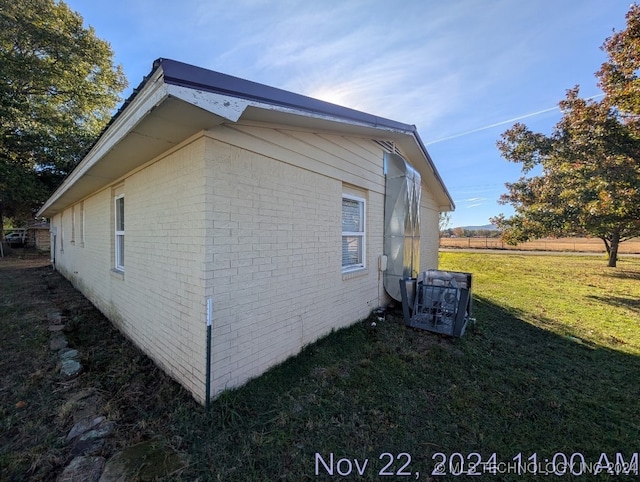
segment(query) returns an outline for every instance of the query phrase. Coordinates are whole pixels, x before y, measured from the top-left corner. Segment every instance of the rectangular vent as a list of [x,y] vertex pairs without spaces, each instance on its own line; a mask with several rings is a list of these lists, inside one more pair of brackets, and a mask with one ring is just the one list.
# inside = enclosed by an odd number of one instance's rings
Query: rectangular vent
[[383,140],[378,140],[374,139],[374,143],[375,142],[379,145],[387,152],[393,154],[401,155],[401,153],[397,147],[396,146],[395,142],[391,141]]

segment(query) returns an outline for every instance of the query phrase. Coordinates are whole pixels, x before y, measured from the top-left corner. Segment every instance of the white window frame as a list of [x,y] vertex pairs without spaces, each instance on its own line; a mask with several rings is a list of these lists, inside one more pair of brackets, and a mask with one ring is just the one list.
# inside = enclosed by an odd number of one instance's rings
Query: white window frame
[[[367,212],[366,207],[366,199],[360,197],[347,194],[342,194],[342,200],[348,199],[346,200],[356,201],[362,205],[362,231],[342,231],[342,240],[346,237],[360,237],[362,240],[361,244],[362,250],[360,254],[361,262],[349,265],[342,265],[342,271],[343,273],[366,268],[366,216]],[[341,259],[344,260],[344,253],[342,253]],[[341,214],[342,212],[342,201],[341,202]],[[342,248],[342,241],[341,245]]]
[[[114,240],[115,244],[114,255],[114,266],[116,270],[124,272],[125,269],[124,264],[124,245],[125,231],[124,229],[120,230],[118,228],[118,201],[122,199],[124,204],[124,194],[121,194],[114,197]],[[127,208],[123,203],[123,211]],[[122,243],[119,242],[122,237]]]

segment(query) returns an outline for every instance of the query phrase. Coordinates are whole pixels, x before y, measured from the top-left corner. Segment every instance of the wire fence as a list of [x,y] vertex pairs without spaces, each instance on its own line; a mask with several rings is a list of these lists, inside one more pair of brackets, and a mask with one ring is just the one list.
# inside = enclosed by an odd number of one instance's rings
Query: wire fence
[[[557,238],[559,239],[547,238],[514,245],[509,245],[498,238],[482,237],[469,237],[455,238],[441,237],[440,242],[440,248],[461,248],[515,250],[544,251],[573,252],[606,253],[604,244],[601,239],[593,238]],[[636,238],[624,242],[619,245],[619,254],[636,254],[640,253],[640,238]]]

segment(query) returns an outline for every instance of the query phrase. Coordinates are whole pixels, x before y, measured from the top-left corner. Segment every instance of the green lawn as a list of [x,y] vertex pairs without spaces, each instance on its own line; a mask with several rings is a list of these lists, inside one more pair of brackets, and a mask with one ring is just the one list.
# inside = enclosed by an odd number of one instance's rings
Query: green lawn
[[[369,320],[332,334],[242,388],[222,394],[207,413],[116,334],[104,320],[77,324],[75,343],[93,347],[93,376],[82,383],[96,384],[102,393],[118,393],[107,407],[121,428],[116,445],[123,446],[135,440],[162,437],[183,455],[189,465],[170,480],[267,481],[354,480],[466,480],[454,474],[461,459],[467,471],[475,462],[499,462],[502,473],[517,456],[525,464],[536,458],[544,466],[545,459],[597,462],[615,461],[617,453],[628,463],[640,450],[640,300],[640,259],[621,259],[618,269],[605,268],[603,259],[591,257],[448,253],[441,255],[441,268],[474,272],[474,314],[478,322],[461,339],[455,340],[404,327],[397,316],[372,326]],[[489,466],[477,466],[477,471],[492,480],[539,480],[539,475],[510,473],[489,474]],[[637,480],[633,471],[629,476],[602,474],[597,478],[586,473],[577,480]],[[0,459],[14,468],[11,449],[0,449]],[[443,477],[432,476],[438,462],[445,462]],[[119,357],[108,356],[117,347]]]

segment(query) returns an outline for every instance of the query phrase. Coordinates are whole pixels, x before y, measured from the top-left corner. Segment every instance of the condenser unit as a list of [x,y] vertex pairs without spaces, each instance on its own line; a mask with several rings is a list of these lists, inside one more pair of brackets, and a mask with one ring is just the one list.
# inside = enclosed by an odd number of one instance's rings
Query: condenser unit
[[400,287],[405,325],[451,336],[459,337],[463,335],[469,321],[472,317],[472,299],[471,295],[472,279],[471,273],[431,270],[419,274],[416,278],[400,279]]

